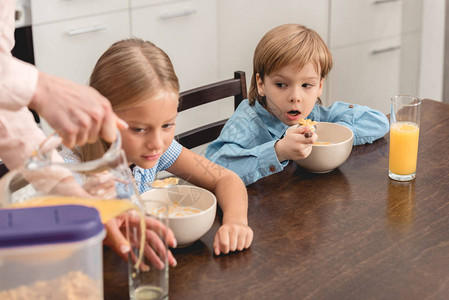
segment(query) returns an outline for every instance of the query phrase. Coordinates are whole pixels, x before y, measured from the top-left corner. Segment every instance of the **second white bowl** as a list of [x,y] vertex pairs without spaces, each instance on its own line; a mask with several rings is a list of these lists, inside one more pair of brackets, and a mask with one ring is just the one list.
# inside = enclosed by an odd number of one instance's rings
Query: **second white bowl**
[[215,219],[217,202],[215,195],[207,190],[202,188],[190,185],[176,185],[169,188],[153,189],[140,195],[148,212],[157,207],[152,207],[150,200],[156,200],[165,203],[169,206],[173,207],[179,205],[181,206],[201,210],[190,215],[176,216],[175,214],[169,215],[169,227],[174,231],[178,246],[183,247],[190,245],[203,236],[211,227]]

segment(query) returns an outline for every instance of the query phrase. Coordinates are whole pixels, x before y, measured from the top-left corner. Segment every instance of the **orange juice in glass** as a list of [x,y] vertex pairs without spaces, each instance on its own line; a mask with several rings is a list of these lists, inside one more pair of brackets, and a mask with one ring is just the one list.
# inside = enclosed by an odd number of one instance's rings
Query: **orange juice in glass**
[[418,150],[419,132],[420,112],[421,100],[415,97],[406,95],[400,95],[392,98],[391,101],[390,128],[390,141],[389,164],[389,177],[398,181],[409,181],[414,179],[416,175],[417,158]]

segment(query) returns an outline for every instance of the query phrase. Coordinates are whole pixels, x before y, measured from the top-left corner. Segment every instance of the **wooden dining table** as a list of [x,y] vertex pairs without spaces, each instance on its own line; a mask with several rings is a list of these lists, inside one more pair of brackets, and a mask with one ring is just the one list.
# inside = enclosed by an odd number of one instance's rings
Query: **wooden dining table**
[[[355,146],[346,162],[335,170],[324,174],[309,173],[292,162],[282,171],[262,179],[247,187],[249,202],[248,216],[249,224],[254,231],[254,241],[248,250],[215,257],[212,247],[214,235],[220,224],[220,212],[209,232],[191,246],[172,250],[179,264],[169,269],[169,299],[183,299],[449,299],[449,104],[426,99],[422,104],[417,173],[415,181],[397,182],[388,178],[389,135],[370,144]],[[128,285],[127,264],[108,248],[104,248],[104,287],[105,299],[128,299]]]

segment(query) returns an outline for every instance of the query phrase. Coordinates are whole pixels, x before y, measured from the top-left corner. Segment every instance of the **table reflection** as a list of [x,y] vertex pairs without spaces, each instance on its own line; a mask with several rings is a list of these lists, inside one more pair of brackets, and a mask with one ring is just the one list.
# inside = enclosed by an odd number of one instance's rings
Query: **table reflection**
[[403,230],[411,227],[413,224],[415,212],[415,181],[402,182],[390,180],[388,184],[387,205],[387,216],[388,222],[391,227],[396,229]]

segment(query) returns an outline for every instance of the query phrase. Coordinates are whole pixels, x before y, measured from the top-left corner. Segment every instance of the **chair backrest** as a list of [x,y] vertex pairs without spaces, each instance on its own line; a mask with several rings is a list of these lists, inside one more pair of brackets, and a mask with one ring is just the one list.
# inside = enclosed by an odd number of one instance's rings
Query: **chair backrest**
[[1,161],[0,162],[0,178],[4,176],[2,175],[4,175],[9,171],[5,164]]
[[[234,110],[245,99],[247,99],[247,91],[245,73],[242,71],[236,71],[234,74],[234,78],[214,83],[196,88],[180,93],[180,104],[178,110],[179,112],[208,103],[210,103],[228,97],[234,96]],[[218,121],[196,128],[180,134],[175,137],[180,144],[189,149],[196,147],[215,140],[219,135],[227,119]]]

